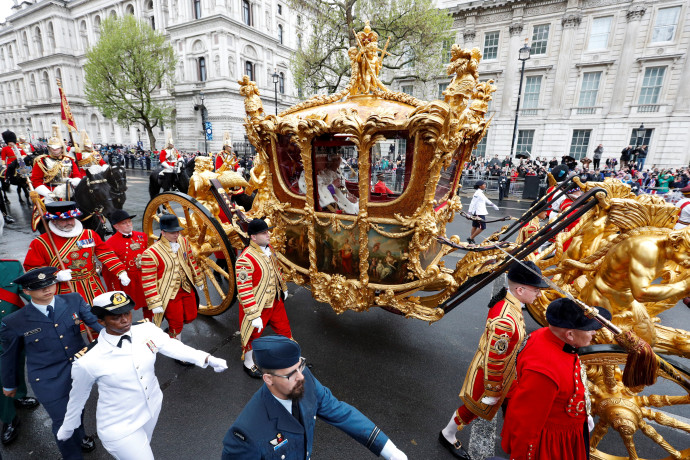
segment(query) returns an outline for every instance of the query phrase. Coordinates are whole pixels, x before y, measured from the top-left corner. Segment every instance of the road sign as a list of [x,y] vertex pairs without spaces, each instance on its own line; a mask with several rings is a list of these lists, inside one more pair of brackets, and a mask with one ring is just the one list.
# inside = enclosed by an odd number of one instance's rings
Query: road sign
[[204,122],[205,136],[206,134],[206,140],[210,141],[214,140],[213,139],[212,122]]

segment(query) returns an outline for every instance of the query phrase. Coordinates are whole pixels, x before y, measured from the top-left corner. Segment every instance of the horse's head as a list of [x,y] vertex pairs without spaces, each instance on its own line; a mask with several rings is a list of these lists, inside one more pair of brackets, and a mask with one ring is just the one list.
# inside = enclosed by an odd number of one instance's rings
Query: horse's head
[[120,193],[124,193],[127,189],[127,184],[126,170],[121,164],[117,164],[109,167],[103,174],[111,188],[113,192]]
[[86,169],[86,176],[77,187],[75,191],[75,198],[80,209],[86,214],[96,213],[108,217],[115,209],[113,205],[110,193],[111,189],[105,177],[101,174],[93,174]]

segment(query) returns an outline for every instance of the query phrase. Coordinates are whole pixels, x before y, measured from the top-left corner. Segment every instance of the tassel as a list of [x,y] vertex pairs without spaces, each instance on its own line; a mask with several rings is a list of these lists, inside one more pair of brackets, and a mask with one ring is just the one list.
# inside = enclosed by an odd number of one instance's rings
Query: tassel
[[632,331],[626,331],[614,337],[617,343],[623,347],[628,353],[626,364],[623,374],[623,383],[627,388],[653,385],[656,381],[658,368],[658,362],[655,354],[651,346],[645,341],[636,336]]

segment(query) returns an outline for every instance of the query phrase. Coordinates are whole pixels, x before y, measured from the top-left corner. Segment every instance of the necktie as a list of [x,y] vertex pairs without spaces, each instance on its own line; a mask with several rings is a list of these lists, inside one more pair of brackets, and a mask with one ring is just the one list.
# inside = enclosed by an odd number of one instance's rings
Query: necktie
[[298,400],[293,399],[292,402],[292,414],[303,427],[303,422],[302,420],[301,413]]
[[118,343],[117,347],[120,348],[122,347],[122,344],[125,339],[131,342],[131,337],[127,335],[122,335]]
[[48,317],[52,322],[56,321],[54,319],[54,309],[52,305],[48,305],[50,306],[47,306]]
[[131,233],[129,234],[122,234],[123,238],[131,238],[132,234]]

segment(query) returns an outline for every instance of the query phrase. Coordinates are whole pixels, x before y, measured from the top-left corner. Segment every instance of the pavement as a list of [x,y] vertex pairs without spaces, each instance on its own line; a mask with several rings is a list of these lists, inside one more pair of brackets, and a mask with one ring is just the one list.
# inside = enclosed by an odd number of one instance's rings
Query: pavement
[[[349,311],[338,316],[328,305],[314,301],[308,288],[290,284],[286,306],[295,337],[315,376],[340,399],[355,406],[376,423],[410,459],[449,459],[453,457],[437,442],[438,433],[460,403],[458,396],[468,365],[475,351],[486,320],[487,305],[495,286],[489,286],[437,322],[431,324],[393,314],[378,308],[359,313]],[[208,369],[182,367],[165,356],[158,356],[156,371],[164,396],[162,411],[152,441],[153,453],[159,459],[216,459],[220,457],[223,437],[245,404],[260,387],[261,381],[250,379],[241,369],[237,302],[229,310],[215,317],[200,317],[184,329],[183,342],[227,360],[230,368],[219,375]],[[42,407],[33,411],[20,411],[22,423],[18,440],[11,445],[1,447],[2,459],[11,460],[60,458],[50,430],[50,420]],[[343,460],[374,458],[367,450],[342,432],[319,420],[316,429],[313,453],[314,459]],[[493,455],[508,457],[500,448],[500,430],[502,419],[500,413],[493,422],[476,421],[458,436],[477,460]],[[4,236],[0,238],[0,257],[22,260],[34,235],[28,228],[28,210],[20,209],[13,190],[11,212],[18,222],[5,228]],[[135,227],[140,229],[142,214],[148,201],[147,176],[139,171],[129,171],[126,210],[135,215]],[[666,457],[666,453],[639,434],[635,436],[640,456],[644,458]],[[499,202],[500,212],[491,211],[491,216],[520,215],[530,203],[518,200]],[[690,444],[688,434],[655,425],[674,446],[685,448]],[[95,410],[97,391],[95,387],[84,411],[87,432],[96,433]],[[688,309],[676,307],[663,315],[664,323],[687,324]],[[459,217],[447,227],[448,235],[457,234],[467,238],[471,223]],[[618,437],[607,436],[604,443],[612,454],[625,455]],[[96,451],[84,455],[87,460],[111,459],[99,442]],[[446,257],[446,266],[454,266],[463,254]],[[501,227],[501,222],[489,225],[482,238]],[[532,319],[526,317],[528,333],[539,327]],[[676,388],[663,388],[671,394],[679,394]],[[463,206],[469,206],[469,198],[463,197]],[[684,407],[671,409],[680,415]],[[141,318],[141,311],[135,311],[135,319]]]

